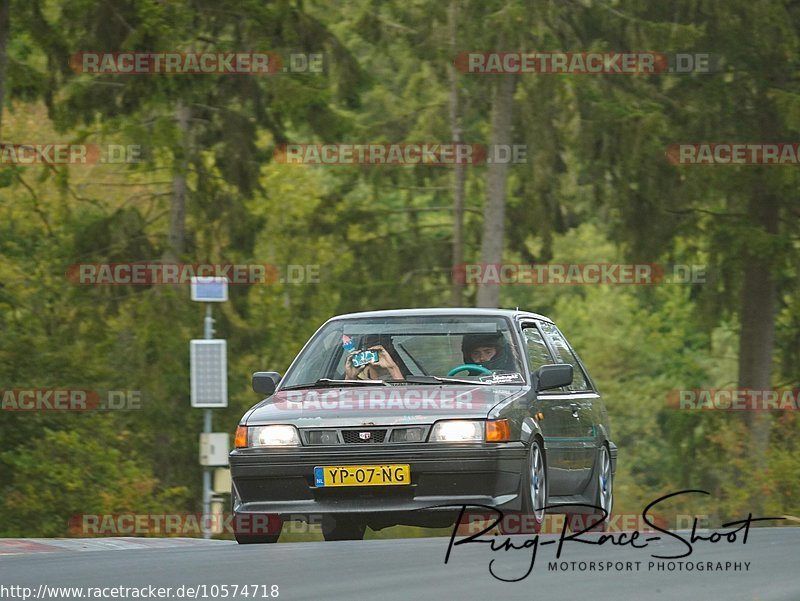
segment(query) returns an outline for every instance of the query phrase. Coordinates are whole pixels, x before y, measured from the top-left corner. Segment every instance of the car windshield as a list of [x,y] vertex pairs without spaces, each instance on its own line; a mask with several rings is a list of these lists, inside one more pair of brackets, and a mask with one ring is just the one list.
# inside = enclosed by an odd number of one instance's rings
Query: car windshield
[[488,384],[503,383],[507,384],[524,383],[522,363],[507,320],[501,317],[473,316],[393,316],[376,318],[354,318],[333,320],[324,326],[301,353],[284,378],[281,388],[330,384],[329,380],[400,382],[411,384],[452,383],[462,381]]

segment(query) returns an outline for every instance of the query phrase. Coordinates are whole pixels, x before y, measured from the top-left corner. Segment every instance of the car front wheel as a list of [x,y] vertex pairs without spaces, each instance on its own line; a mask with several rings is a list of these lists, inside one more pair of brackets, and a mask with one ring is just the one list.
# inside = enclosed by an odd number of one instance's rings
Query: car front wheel
[[534,534],[540,532],[544,523],[547,503],[547,476],[545,454],[540,440],[536,438],[530,445],[525,471],[522,475],[520,484],[521,510],[520,515],[515,517],[514,514],[506,514],[498,527],[502,534]]
[[[232,520],[235,539],[240,544],[269,544],[277,542],[281,534],[283,522],[279,516],[274,514],[244,514],[235,512],[232,508]],[[232,487],[231,496],[232,507],[236,505],[236,490]]]

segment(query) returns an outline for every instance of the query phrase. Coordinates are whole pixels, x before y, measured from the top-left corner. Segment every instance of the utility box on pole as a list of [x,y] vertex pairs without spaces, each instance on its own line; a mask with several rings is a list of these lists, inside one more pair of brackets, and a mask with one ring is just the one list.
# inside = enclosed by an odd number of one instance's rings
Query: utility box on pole
[[232,482],[230,469],[226,467],[219,467],[214,470],[213,479],[213,484],[212,489],[214,493],[221,494],[229,494],[231,491]]
[[226,433],[200,433],[200,465],[217,467],[228,465],[229,442],[229,435]]

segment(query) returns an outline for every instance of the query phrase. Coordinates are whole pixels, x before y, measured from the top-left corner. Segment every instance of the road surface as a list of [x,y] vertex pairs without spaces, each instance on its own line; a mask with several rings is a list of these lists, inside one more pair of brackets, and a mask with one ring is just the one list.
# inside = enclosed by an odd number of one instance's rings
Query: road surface
[[[446,538],[287,543],[241,546],[229,541],[186,539],[0,539],[0,599],[21,597],[26,592],[33,598],[90,598],[90,587],[106,588],[102,598],[113,598],[109,587],[139,587],[139,599],[165,588],[166,599],[190,598],[188,588],[193,586],[198,598],[215,599],[229,598],[331,601],[388,600],[439,600],[540,599],[638,601],[648,600],[713,601],[800,601],[800,528],[752,528],[747,542],[696,542],[692,556],[681,560],[654,559],[651,555],[684,553],[686,546],[672,539],[650,542],[645,550],[620,546],[567,543],[553,571],[558,535],[541,535],[534,567],[528,577],[516,582],[503,582],[490,575],[490,565],[499,578],[521,578],[531,565],[532,548],[493,551],[487,542],[454,546],[447,566],[444,561],[450,540]],[[496,543],[508,540],[521,547],[533,537],[495,538]],[[117,592],[119,598],[135,598],[131,589]],[[58,591],[47,587],[80,587],[72,591]]]

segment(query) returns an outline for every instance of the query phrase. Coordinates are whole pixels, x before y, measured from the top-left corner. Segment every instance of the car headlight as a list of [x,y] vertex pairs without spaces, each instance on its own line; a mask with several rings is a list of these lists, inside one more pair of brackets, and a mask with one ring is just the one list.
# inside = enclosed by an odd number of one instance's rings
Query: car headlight
[[[237,449],[240,443],[246,441],[246,446],[252,448],[282,446],[299,446],[301,443],[298,431],[294,426],[288,425],[269,425],[265,426],[254,426],[246,427],[246,432],[243,436],[237,431]],[[245,428],[240,425],[240,429]]]
[[449,420],[447,421],[440,421],[435,424],[428,439],[432,442],[461,442],[484,441],[484,425],[482,421]]

